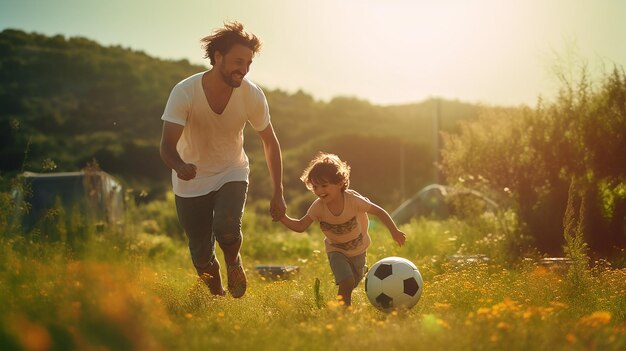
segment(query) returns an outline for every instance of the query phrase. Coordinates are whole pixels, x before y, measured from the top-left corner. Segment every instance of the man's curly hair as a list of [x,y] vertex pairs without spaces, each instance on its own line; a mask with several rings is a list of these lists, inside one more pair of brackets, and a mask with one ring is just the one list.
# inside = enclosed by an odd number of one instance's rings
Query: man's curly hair
[[261,45],[260,39],[253,34],[244,31],[244,26],[240,23],[235,21],[224,23],[224,27],[214,30],[213,34],[205,37],[201,39],[202,47],[205,52],[204,58],[209,58],[211,65],[215,65],[215,52],[218,51],[223,55],[225,55],[229,52],[233,45],[238,44],[244,45],[252,50],[254,54],[260,51]]

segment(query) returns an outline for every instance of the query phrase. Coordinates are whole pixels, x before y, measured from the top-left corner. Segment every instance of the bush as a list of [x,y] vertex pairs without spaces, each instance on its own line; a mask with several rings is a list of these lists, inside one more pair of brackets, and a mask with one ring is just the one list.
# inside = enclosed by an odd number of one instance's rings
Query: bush
[[[562,219],[565,213],[570,179],[574,177],[593,185],[588,190],[584,217],[588,227],[586,240],[593,254],[617,258],[626,244],[626,196],[623,190],[626,186],[626,125],[626,75],[616,68],[605,76],[598,89],[593,89],[583,68],[580,80],[575,84],[565,80],[558,98],[554,103],[540,102],[536,109],[525,108],[511,109],[485,109],[477,122],[464,124],[459,134],[445,134],[442,167],[448,181],[451,185],[460,184],[492,195],[497,200],[513,209],[539,249],[548,254],[561,254],[564,241]],[[468,179],[481,180],[468,183]]]

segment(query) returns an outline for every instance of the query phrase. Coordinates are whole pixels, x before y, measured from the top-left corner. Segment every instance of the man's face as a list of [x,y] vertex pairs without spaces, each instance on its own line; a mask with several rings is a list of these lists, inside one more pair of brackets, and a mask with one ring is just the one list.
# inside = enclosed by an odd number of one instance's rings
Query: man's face
[[227,54],[223,55],[219,52],[216,53],[216,63],[223,81],[230,86],[234,88],[239,87],[241,84],[244,76],[248,73],[254,54],[250,48],[240,44],[235,44]]

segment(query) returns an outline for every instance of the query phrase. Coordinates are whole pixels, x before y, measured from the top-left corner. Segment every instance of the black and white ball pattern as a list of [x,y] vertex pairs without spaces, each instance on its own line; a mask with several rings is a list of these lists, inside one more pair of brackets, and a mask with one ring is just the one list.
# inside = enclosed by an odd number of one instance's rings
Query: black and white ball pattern
[[365,281],[365,290],[369,300],[376,307],[384,311],[389,311],[398,308],[410,309],[418,302],[423,290],[423,280],[421,274],[416,266],[409,260],[399,257],[387,257],[375,263],[367,273]]

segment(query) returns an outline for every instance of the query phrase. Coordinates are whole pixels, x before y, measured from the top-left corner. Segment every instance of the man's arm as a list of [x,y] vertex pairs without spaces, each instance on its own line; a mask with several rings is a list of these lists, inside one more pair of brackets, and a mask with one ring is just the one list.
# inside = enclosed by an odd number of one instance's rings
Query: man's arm
[[161,142],[160,147],[160,156],[165,164],[176,172],[178,177],[183,180],[189,180],[195,178],[196,174],[196,166],[193,164],[186,164],[181,158],[176,148],[176,146],[183,132],[184,126],[166,121],[164,121],[163,125]]
[[274,131],[271,122],[265,129],[259,132],[263,144],[266,161],[272,181],[274,191],[270,205],[270,212],[274,221],[278,221],[285,215],[286,209],[286,205],[283,194],[282,173],[283,173],[281,152],[280,145]]

